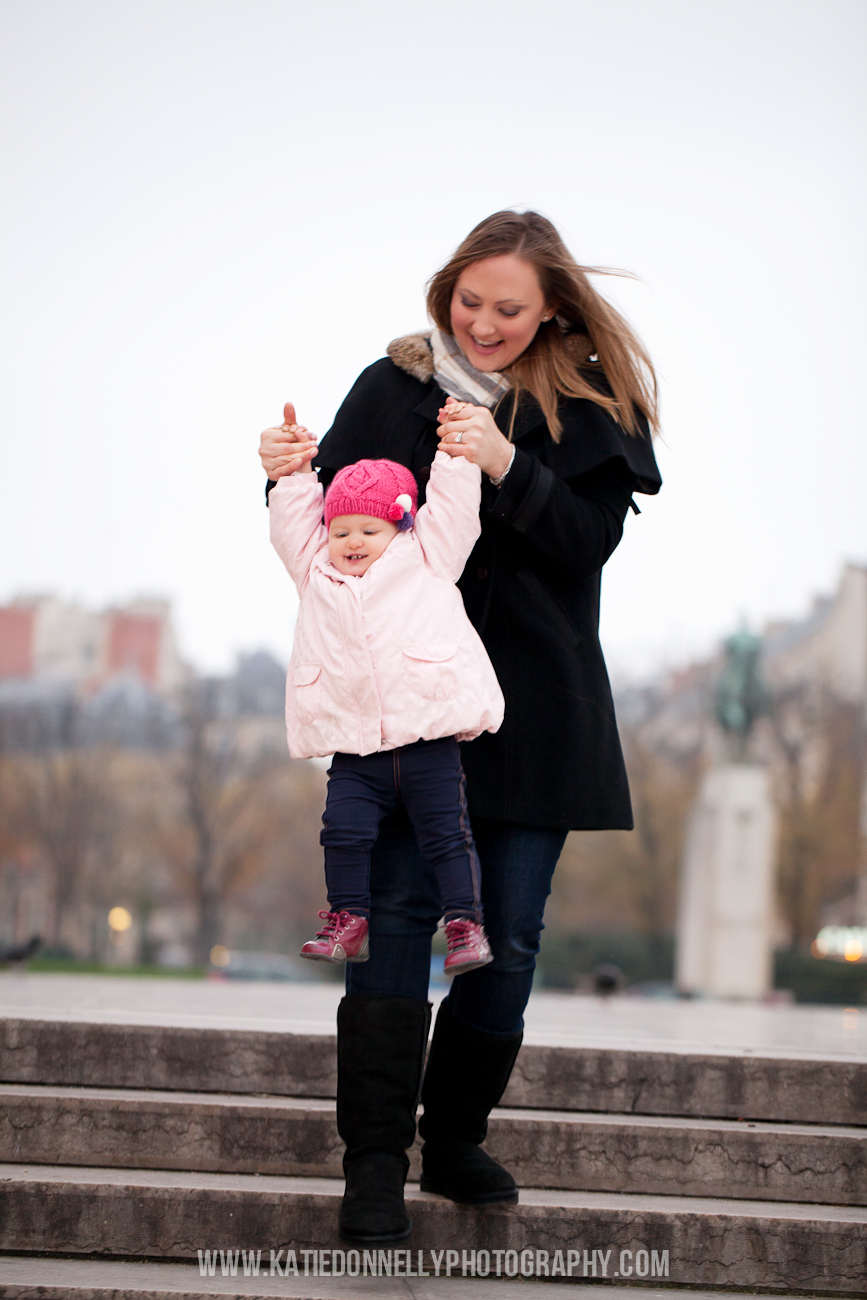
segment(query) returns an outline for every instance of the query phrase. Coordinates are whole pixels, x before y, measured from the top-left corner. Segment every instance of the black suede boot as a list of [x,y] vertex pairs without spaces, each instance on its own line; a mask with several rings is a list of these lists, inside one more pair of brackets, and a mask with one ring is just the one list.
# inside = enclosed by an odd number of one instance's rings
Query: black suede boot
[[347,1149],[343,1160],[346,1184],[339,1220],[340,1233],[346,1240],[362,1243],[381,1243],[401,1240],[412,1232],[404,1203],[404,1186],[409,1165],[406,1152],[414,1140],[416,1112],[430,1021],[430,1005],[407,997],[370,994],[349,994],[342,999],[338,1009],[338,1053],[337,1126]]
[[445,1001],[439,1008],[422,1090],[423,1113],[418,1126],[425,1143],[422,1152],[421,1190],[440,1194],[460,1203],[475,1205],[518,1202],[518,1194],[513,1176],[479,1146],[486,1138],[488,1114],[503,1095],[522,1041],[522,1034],[504,1035],[480,1031],[453,1018]]

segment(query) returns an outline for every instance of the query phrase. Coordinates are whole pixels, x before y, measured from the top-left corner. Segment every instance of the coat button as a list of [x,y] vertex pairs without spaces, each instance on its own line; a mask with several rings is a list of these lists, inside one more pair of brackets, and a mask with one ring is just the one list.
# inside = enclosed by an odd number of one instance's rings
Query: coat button
[[484,581],[488,576],[488,569],[483,566],[478,568],[477,573],[477,577],[480,581]]

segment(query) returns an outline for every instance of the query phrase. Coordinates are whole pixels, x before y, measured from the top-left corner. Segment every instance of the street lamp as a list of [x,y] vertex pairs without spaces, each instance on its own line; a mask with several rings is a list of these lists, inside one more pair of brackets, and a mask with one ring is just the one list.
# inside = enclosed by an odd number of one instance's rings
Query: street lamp
[[121,944],[124,934],[132,927],[133,919],[129,910],[121,906],[115,906],[108,912],[108,923],[111,941],[115,945]]

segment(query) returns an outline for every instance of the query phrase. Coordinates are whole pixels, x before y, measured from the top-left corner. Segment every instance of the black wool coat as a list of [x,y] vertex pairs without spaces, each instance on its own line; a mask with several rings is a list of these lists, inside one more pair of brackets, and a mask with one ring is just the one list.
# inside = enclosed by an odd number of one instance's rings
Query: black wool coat
[[[634,492],[657,493],[661,482],[649,436],[629,437],[603,408],[590,400],[566,399],[561,403],[562,439],[555,444],[537,402],[523,394],[514,426],[515,460],[500,490],[483,477],[480,536],[458,584],[469,616],[483,640],[504,692],[505,722],[496,734],[486,733],[462,747],[470,812],[475,816],[540,827],[571,829],[631,829],[633,816],[609,683],[598,636],[601,569],[621,539],[624,519]],[[315,463],[326,486],[337,470],[361,458],[389,458],[410,468],[418,481],[421,501],[437,445],[437,414],[447,397],[433,380],[425,341],[410,338],[389,349],[400,361],[384,358],[361,373],[323,440]],[[499,427],[507,432],[512,408],[507,397],[494,416]]]

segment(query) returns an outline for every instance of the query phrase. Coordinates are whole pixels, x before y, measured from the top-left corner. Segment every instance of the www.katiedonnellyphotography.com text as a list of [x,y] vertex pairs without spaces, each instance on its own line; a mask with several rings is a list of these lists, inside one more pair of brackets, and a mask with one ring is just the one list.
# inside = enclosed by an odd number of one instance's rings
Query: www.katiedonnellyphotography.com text
[[423,1277],[427,1276],[500,1277],[669,1278],[669,1252],[642,1248],[618,1250],[608,1247],[549,1251],[541,1249],[443,1250],[380,1249],[364,1250],[271,1248],[264,1260],[262,1250],[226,1249],[198,1250],[200,1276],[303,1276],[326,1277],[356,1276]]

